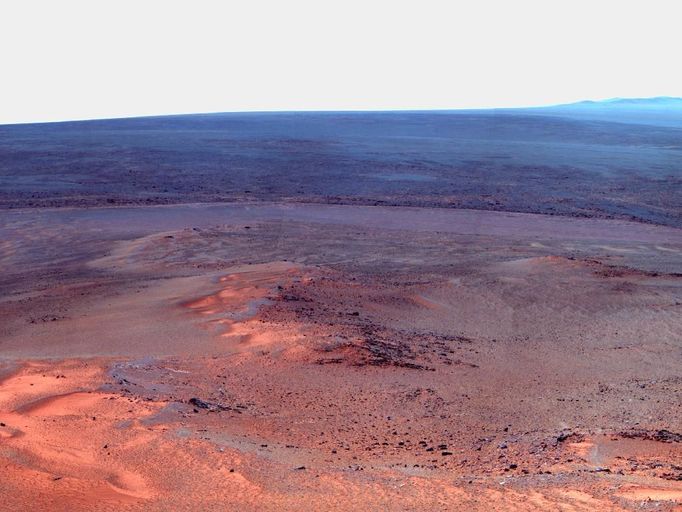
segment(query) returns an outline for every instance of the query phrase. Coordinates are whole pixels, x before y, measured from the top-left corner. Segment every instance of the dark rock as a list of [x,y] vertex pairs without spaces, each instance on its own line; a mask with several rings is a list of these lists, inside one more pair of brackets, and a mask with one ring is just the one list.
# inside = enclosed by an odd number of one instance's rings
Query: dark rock
[[[234,409],[228,406],[223,405],[204,401],[198,398],[194,397],[187,402],[192,405],[196,408],[204,409],[210,412],[229,411],[234,411],[240,413],[242,412],[237,409]],[[194,412],[198,412],[195,408]]]
[[674,443],[682,442],[682,434],[673,432],[663,429],[655,431],[650,431],[638,430],[626,432],[621,432],[619,435],[626,438],[635,438],[647,440],[651,440],[660,442],[671,443],[676,442]]

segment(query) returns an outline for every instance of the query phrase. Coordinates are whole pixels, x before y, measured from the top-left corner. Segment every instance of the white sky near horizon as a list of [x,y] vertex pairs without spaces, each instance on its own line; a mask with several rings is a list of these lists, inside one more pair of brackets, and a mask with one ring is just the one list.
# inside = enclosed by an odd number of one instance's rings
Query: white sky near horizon
[[48,121],[216,111],[433,109],[528,106],[617,97],[682,96],[682,73],[680,66],[682,3],[674,0],[619,1],[603,0],[428,1],[249,1],[95,0],[2,0],[0,10],[0,123]]

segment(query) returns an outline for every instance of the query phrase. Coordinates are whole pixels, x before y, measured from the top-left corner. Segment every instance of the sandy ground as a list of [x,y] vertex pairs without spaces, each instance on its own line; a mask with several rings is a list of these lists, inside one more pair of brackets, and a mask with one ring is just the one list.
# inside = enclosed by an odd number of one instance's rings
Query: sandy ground
[[244,204],[2,212],[0,219],[0,427],[0,510],[566,510],[682,510],[682,230],[630,222],[491,212],[316,205]]

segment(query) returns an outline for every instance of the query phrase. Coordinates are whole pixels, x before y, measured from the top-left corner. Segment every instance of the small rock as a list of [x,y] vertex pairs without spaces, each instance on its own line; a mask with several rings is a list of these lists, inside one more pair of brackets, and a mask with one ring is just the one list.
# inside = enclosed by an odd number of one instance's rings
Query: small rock
[[559,443],[563,442],[573,435],[571,432],[562,432],[558,437],[557,435],[556,441]]

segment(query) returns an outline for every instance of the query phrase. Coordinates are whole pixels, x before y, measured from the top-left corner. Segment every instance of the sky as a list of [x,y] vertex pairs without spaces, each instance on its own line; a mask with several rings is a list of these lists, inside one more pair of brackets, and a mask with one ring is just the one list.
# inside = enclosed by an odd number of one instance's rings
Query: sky
[[3,0],[0,4],[0,124],[217,111],[438,109],[528,106],[617,97],[682,96],[680,8],[677,0],[569,0],[366,1],[281,1],[66,0]]

